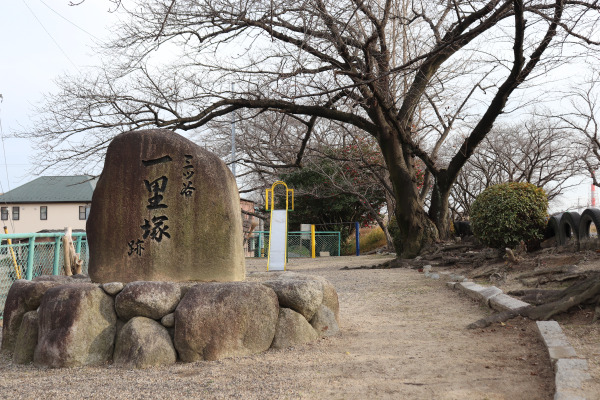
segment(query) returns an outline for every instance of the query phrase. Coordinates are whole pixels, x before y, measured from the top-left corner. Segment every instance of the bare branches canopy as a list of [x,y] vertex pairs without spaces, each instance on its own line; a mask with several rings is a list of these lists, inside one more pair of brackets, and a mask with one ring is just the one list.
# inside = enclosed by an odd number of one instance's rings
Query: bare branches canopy
[[[154,0],[120,4],[128,19],[115,30],[117,36],[105,49],[115,56],[96,75],[62,80],[61,91],[48,99],[38,131],[28,134],[38,139],[44,151],[61,148],[73,137],[84,133],[85,144],[61,153],[63,158],[76,157],[87,158],[104,149],[108,140],[120,131],[156,126],[191,132],[221,121],[235,110],[243,120],[257,114],[284,114],[300,121],[306,141],[327,121],[354,127],[375,138],[387,166],[396,201],[396,216],[403,239],[399,253],[406,256],[417,255],[423,244],[447,232],[448,198],[451,186],[478,144],[485,138],[515,90],[531,79],[564,63],[564,45],[569,44],[579,54],[598,44],[598,20],[600,7],[595,1],[537,0],[490,0],[486,1],[342,0]],[[416,159],[426,167],[433,186],[428,215],[423,208],[417,184]],[[454,153],[444,163],[437,155],[451,131],[462,138]]]

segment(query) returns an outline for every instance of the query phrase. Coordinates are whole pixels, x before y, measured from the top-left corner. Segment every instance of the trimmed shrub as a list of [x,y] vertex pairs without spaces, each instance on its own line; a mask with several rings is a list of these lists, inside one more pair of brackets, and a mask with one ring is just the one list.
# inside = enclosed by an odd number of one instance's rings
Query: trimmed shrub
[[547,220],[548,199],[546,193],[541,188],[529,183],[510,182],[489,187],[477,197],[471,208],[471,226],[474,234],[480,241],[489,246],[498,248],[505,247],[513,247],[523,241],[531,247],[531,243],[538,241],[543,238]]

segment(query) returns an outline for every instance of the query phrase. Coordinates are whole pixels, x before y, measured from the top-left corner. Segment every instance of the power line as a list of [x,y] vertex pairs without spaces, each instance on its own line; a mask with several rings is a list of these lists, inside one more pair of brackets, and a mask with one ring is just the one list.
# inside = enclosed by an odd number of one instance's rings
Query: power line
[[[0,138],[0,139],[2,143],[2,146],[5,163],[4,163],[8,188],[10,191],[10,184],[7,165],[7,161],[5,148],[5,144],[3,131],[2,120],[2,109],[0,105]],[[3,186],[1,180],[0,181],[0,189],[3,193],[5,192],[3,188]],[[3,102],[3,97],[0,93],[0,104]]]
[[96,40],[100,40],[99,38],[94,35],[83,28],[74,23],[56,11],[46,3],[42,0],[39,1],[43,4],[53,12],[60,17],[83,32],[96,39]]
[[45,27],[41,21],[33,11],[27,4],[24,0],[22,0],[23,3],[28,9],[46,33],[51,39],[63,54],[76,69],[78,69],[77,65],[73,62],[62,48],[54,38]]
[[[0,139],[2,143],[2,147],[5,163],[4,163],[7,182],[8,188],[10,192],[10,183],[7,165],[6,151],[5,148],[6,148],[4,138],[2,123],[2,110],[1,105],[0,107]],[[15,231],[14,222],[12,218],[9,219],[13,232]],[[5,194],[1,180],[0,181],[0,190]],[[3,97],[0,93],[0,105],[3,103]],[[7,205],[6,200],[5,203]]]

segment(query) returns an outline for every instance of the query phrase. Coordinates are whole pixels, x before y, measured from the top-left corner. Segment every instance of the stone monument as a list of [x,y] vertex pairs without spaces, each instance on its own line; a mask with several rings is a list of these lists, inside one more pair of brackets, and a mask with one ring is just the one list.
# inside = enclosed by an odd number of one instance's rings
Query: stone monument
[[283,348],[302,344],[339,332],[339,304],[336,289],[322,277],[285,272],[270,272],[245,275],[240,201],[235,180],[224,163],[215,156],[173,132],[164,129],[123,133],[116,137],[108,147],[105,166],[94,193],[87,229],[90,258],[87,276],[80,274],[69,276],[38,276],[32,281],[18,280],[10,287],[4,307],[1,350],[19,364],[32,363],[44,367],[69,367],[112,364],[128,368],[146,368],[183,361],[211,360],[254,354],[273,348]]
[[90,254],[89,275],[93,282],[172,281],[239,281],[245,278],[245,267],[240,202],[235,179],[227,167],[218,157],[172,131],[161,129],[124,132],[113,139],[107,150],[105,165],[94,192],[89,218],[86,227]]

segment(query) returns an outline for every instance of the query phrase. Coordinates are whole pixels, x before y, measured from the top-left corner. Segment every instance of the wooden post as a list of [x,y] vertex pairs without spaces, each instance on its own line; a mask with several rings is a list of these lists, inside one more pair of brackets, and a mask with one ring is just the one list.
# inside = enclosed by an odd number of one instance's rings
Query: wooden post
[[70,226],[65,228],[65,233],[62,239],[63,240],[64,264],[64,269],[65,275],[70,276],[72,275],[71,265],[70,248],[70,244],[72,243],[71,234],[71,230]]
[[79,255],[75,251],[75,249],[71,235],[72,235],[72,231],[70,227],[66,227],[65,230],[65,234],[63,238],[64,260],[64,266],[65,274],[68,276],[75,274],[82,274],[82,260],[80,260]]

